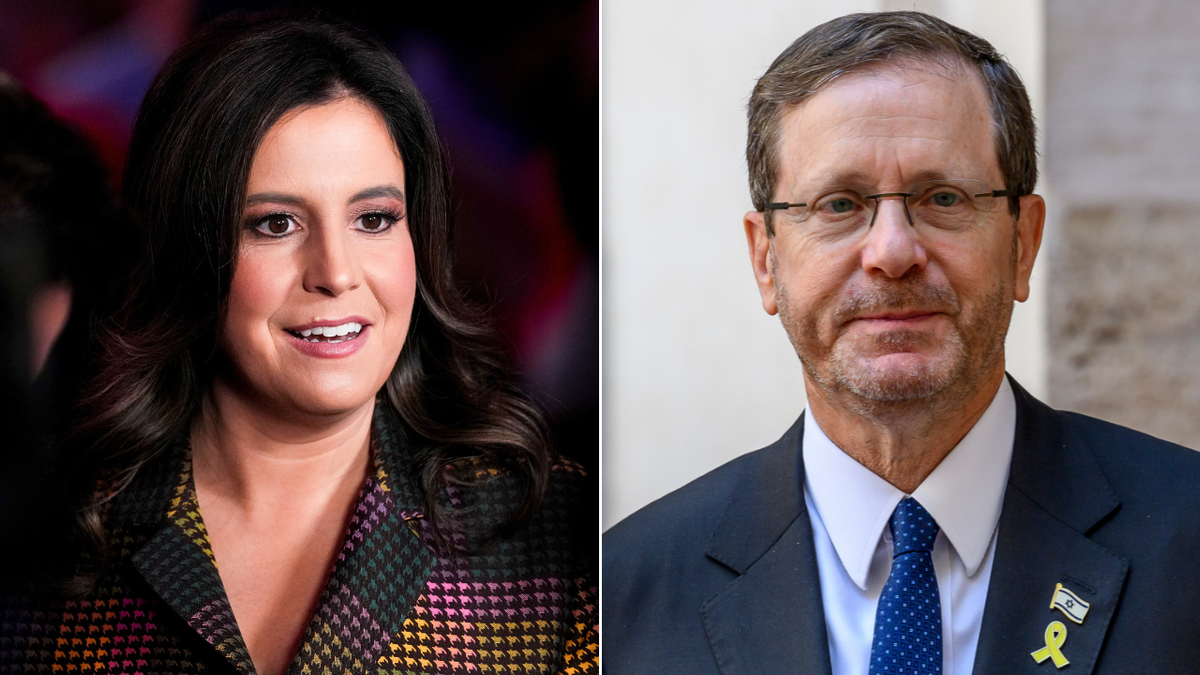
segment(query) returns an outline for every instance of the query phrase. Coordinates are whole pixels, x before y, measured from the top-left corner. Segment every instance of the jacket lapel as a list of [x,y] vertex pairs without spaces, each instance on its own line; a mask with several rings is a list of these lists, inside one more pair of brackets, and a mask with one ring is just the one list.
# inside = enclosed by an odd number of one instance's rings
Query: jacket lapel
[[[1001,516],[992,573],[975,662],[975,673],[1046,673],[1056,670],[1052,659],[1038,664],[1030,654],[1046,646],[1048,625],[1059,620],[1067,630],[1060,651],[1069,662],[1070,674],[1091,674],[1121,596],[1129,561],[1087,538],[1092,529],[1120,505],[1085,442],[1067,426],[1061,414],[1038,402],[1012,381],[1017,403],[1017,426],[1013,458]],[[1082,624],[1077,624],[1050,606],[1059,583],[1090,605]]]
[[803,415],[779,441],[749,458],[731,500],[705,551],[709,557],[739,574],[727,587],[706,602],[701,609],[703,623],[719,669],[723,675],[777,674],[787,672],[830,674],[830,656],[811,528],[803,495],[804,474],[801,450]]
[[[377,470],[363,487],[342,548],[289,673],[296,675],[324,672],[375,672],[389,645],[405,627],[405,620],[426,586],[437,557],[420,537],[423,505],[411,480],[412,470],[403,459],[413,454],[405,451],[404,433],[386,406],[377,406],[373,423],[373,447]],[[425,619],[416,618],[412,630],[424,631]]]
[[255,675],[255,670],[233,614],[219,575],[199,510],[191,475],[186,443],[182,443],[144,467],[117,513],[118,522],[141,527],[150,526],[158,529],[132,555],[130,562],[156,594],[202,638],[244,675]]

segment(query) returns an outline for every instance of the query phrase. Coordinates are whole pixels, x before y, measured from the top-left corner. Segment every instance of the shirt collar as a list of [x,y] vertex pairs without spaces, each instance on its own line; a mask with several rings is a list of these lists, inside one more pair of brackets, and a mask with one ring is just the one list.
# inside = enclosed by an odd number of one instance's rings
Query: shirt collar
[[[973,576],[981,565],[998,522],[1012,454],[1016,420],[1015,398],[1006,377],[989,407],[963,439],[911,495],[930,513],[965,566],[968,576]],[[894,509],[906,495],[842,451],[828,438],[810,413],[805,421],[802,448],[805,471],[805,487],[852,582],[865,591],[871,561]]]

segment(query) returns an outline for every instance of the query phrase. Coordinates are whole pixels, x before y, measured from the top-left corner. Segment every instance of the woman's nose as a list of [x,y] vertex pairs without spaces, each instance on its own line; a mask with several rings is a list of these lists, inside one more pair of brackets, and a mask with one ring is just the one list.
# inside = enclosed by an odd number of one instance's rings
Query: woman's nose
[[361,282],[361,274],[347,229],[335,226],[320,226],[315,233],[311,233],[305,243],[305,268],[303,278],[303,284],[306,291],[336,297],[357,287]]

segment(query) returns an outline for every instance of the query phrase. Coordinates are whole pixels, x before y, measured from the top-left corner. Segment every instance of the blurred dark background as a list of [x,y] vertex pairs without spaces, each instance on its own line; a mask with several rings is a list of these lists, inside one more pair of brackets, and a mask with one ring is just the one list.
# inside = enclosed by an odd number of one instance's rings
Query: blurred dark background
[[[560,454],[582,463],[594,476],[598,468],[598,400],[599,10],[597,0],[479,4],[468,10],[458,3],[348,2],[281,3],[228,0],[0,0],[0,67],[87,138],[99,154],[115,191],[138,104],[162,61],[202,23],[228,11],[291,7],[316,8],[346,19],[376,34],[395,51],[430,103],[452,162],[458,275],[473,299],[489,308],[507,341],[523,387],[547,411]],[[71,204],[62,204],[64,217],[71,217]]]

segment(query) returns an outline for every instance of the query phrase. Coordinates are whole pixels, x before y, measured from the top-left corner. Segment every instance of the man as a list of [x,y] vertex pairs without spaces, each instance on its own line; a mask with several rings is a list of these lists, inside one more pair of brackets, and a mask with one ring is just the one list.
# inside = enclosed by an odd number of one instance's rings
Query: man
[[892,12],[846,16],[813,29],[787,49],[759,81],[750,99],[748,157],[754,206],[744,221],[752,266],[766,312],[779,315],[803,365],[809,410],[773,445],[737,459],[633,515],[605,534],[603,579],[603,661],[607,673],[1035,673],[1200,672],[1200,600],[1193,570],[1200,555],[1200,456],[1188,450],[1096,419],[1050,410],[1005,376],[1004,340],[1014,301],[1024,301],[1042,236],[1045,202],[1032,192],[1037,176],[1033,118],[1023,86],[1013,70],[986,41],[922,13]]

